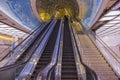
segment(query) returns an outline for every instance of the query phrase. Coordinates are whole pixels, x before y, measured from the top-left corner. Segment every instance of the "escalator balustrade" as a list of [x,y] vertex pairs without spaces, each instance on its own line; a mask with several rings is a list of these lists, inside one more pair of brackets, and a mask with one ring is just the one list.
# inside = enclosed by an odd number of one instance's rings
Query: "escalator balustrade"
[[57,36],[59,28],[60,22],[60,20],[58,20],[51,34],[46,46],[39,60],[33,73],[33,75],[32,75],[30,80],[35,80],[35,79],[40,71],[41,70],[47,66],[50,62],[51,61],[54,48]]
[[16,63],[27,60],[28,59],[31,54],[32,56],[32,54],[35,50],[39,44],[40,42],[41,37],[50,24],[50,21],[42,30],[33,42],[25,51],[18,59],[16,62]]

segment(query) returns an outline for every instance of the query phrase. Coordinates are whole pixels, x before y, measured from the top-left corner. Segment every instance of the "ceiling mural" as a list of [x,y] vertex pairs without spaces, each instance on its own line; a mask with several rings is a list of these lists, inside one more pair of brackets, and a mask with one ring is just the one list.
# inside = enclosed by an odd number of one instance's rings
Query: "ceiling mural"
[[86,3],[87,8],[86,12],[87,11],[83,19],[82,18],[82,22],[83,22],[85,27],[89,27],[89,26],[95,17],[99,9],[102,2],[102,0],[81,0]]
[[[44,21],[46,21],[52,18],[60,18],[64,16],[65,15],[69,16],[69,17],[81,19],[84,24],[84,26],[88,27],[90,25],[94,18],[102,2],[102,0],[36,0],[36,3],[37,11],[41,20]],[[7,14],[10,17],[15,20],[20,24],[31,29],[32,29],[40,24],[40,23],[34,15],[31,8],[30,1],[31,0],[1,0],[0,5],[0,10]]]
[[77,17],[79,13],[79,9],[77,8],[79,8],[76,0],[37,0],[36,2],[37,10],[41,19],[44,21],[45,19],[45,21],[51,18],[52,16],[52,18],[55,17],[57,18],[62,17],[65,15],[69,16],[70,17]]
[[52,17],[63,17],[64,15],[68,15],[68,16],[80,19],[84,22],[82,23],[85,23],[85,26],[89,26],[93,20],[96,14],[99,9],[100,6],[102,2],[102,0],[36,0],[36,5],[39,15],[42,20],[46,20],[51,18]]
[[28,29],[33,29],[39,25],[40,25],[40,23],[34,15],[31,8],[30,4],[30,0],[1,0],[0,3],[0,10],[2,11],[17,22],[25,27],[30,28]]

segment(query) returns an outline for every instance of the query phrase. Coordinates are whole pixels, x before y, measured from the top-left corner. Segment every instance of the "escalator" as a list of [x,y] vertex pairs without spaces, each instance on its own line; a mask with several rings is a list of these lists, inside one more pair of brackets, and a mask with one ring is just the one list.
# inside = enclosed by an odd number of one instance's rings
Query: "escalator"
[[[49,25],[51,24],[52,26],[52,22],[54,22],[53,20],[51,23],[51,21],[44,27],[42,28],[44,29],[40,29],[42,30],[38,32],[38,37],[37,35],[36,40],[35,38],[32,44],[31,42],[31,44],[20,57],[14,64],[10,65],[0,68],[0,80],[14,80],[15,78],[16,77],[17,77],[23,68],[25,64],[29,61],[37,47],[38,47],[42,38],[43,36],[44,38],[43,34],[46,35],[44,33],[48,32],[48,31],[50,27]],[[6,74],[8,75],[5,75]]]
[[17,60],[15,63],[20,63],[18,62],[26,61],[33,53],[35,51],[41,40],[41,38],[43,34],[45,31],[45,29],[46,31],[48,27],[49,29],[48,25],[49,26],[51,22],[51,20],[41,31],[34,41],[33,41],[31,45],[30,43],[30,45],[24,52]]
[[52,32],[48,41],[42,54],[41,57],[40,57],[35,69],[33,73],[33,75],[32,75],[30,80],[35,80],[39,72],[49,64],[52,58],[53,51],[55,46],[55,44],[57,37],[58,32],[60,23],[60,20],[58,20]]
[[70,33],[68,20],[65,16],[64,30],[63,41],[63,47],[62,62],[62,67],[61,76],[61,80],[78,80],[77,73],[76,65],[74,56],[72,42]]

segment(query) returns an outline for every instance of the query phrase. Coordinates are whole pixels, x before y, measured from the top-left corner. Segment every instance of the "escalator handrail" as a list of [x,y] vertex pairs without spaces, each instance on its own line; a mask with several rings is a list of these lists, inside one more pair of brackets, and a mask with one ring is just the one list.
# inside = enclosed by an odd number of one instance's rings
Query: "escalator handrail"
[[55,69],[55,76],[54,80],[60,80],[61,76],[61,64],[62,58],[63,44],[63,29],[62,24],[63,26],[63,21],[62,19],[61,26],[62,27],[61,30],[62,28],[61,33],[61,37],[59,46],[58,57],[56,65],[52,68],[51,69],[48,74],[48,80],[51,80],[50,77],[51,79],[51,75],[52,69]]
[[[57,64],[58,56],[57,57],[59,50],[60,41],[61,37],[62,25],[62,20],[61,20],[58,32],[57,37],[55,44],[54,50],[53,53],[51,62],[49,63],[45,69],[40,72],[41,73],[43,74],[44,78],[42,79],[47,80],[48,80],[49,77],[48,77],[51,71],[55,66]],[[51,64],[52,64],[52,65],[51,66]]]
[[[32,55],[31,54],[30,59],[29,57],[26,61],[22,61],[22,62],[9,65],[5,66],[6,67],[2,67],[1,66],[0,71],[2,71],[12,68],[16,67],[20,65],[22,65],[26,63],[31,59]],[[48,24],[48,23],[47,22],[47,24]],[[45,28],[45,25],[44,26]]]
[[[23,41],[25,41],[33,34],[40,28],[42,28],[40,27],[44,24],[40,24],[42,25],[38,25],[40,26],[38,27],[33,31],[21,42],[15,47],[11,50],[1,59],[0,60],[1,61],[5,59],[9,54],[10,56],[10,53],[14,51],[16,49],[23,43],[25,42]],[[5,48],[5,52],[8,48],[9,50],[9,46],[6,50]],[[3,52],[4,52],[4,51],[3,50]]]
[[[69,24],[70,31],[72,43],[72,46],[74,54],[75,60],[77,71],[78,80],[81,80],[82,79],[82,75],[81,77],[82,74],[81,71],[81,67],[79,66],[83,66],[80,60],[79,54],[75,40],[72,28],[71,24]],[[69,21],[69,23],[70,23],[70,22]]]
[[[81,58],[81,56],[79,53],[80,60],[82,65],[88,70],[89,70],[92,75],[92,76],[94,80],[98,80],[98,77],[96,73],[90,68],[85,64],[83,62]],[[75,39],[75,43],[77,44],[77,42],[75,38],[75,35],[76,34],[73,30],[73,27],[71,30],[73,34],[74,39]],[[78,46],[75,47],[77,47],[77,51],[80,53],[79,48],[78,50]]]

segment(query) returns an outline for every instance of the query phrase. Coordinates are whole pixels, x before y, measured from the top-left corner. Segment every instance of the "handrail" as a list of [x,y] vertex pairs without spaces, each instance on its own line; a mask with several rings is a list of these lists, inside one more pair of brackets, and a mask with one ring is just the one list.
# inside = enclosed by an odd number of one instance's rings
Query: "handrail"
[[[15,67],[19,65],[24,64],[28,62],[32,56],[31,54],[30,58],[29,58],[25,61],[23,61],[19,63],[8,65],[4,67],[1,67],[0,70],[1,71],[11,68]],[[45,25],[44,24],[44,26],[45,26]]]
[[[57,37],[57,38],[54,49],[51,62],[46,66],[48,67],[44,67],[46,68],[41,71],[40,72],[39,74],[42,78],[42,80],[48,80],[49,76],[48,78],[48,75],[53,68],[54,68],[57,63],[58,54],[60,42],[61,36],[62,25],[61,27],[62,23],[62,20],[61,20],[58,32]],[[38,78],[35,80],[39,80],[39,75]]]
[[[30,78],[32,73],[32,74],[38,61],[44,49],[46,44],[46,45],[50,35],[53,29],[55,24],[57,22],[54,20],[54,23],[53,22],[49,25],[50,28],[48,30],[50,30],[46,34],[42,41],[38,47],[35,51],[32,57],[31,57],[31,59],[29,60],[29,62],[27,62],[27,64],[25,66],[24,69],[20,72],[19,76],[15,79],[22,80],[23,78],[29,80],[29,78]],[[26,71],[28,71],[26,72]],[[51,27],[52,26],[52,27]],[[27,74],[26,74],[27,73]]]
[[[63,45],[63,29],[65,28],[62,27],[61,37],[60,42],[58,56],[57,63],[55,67],[55,75],[54,80],[61,80],[61,67],[62,57]],[[61,26],[63,26],[63,21],[62,19]],[[48,78],[50,77],[51,74],[49,74]],[[47,79],[49,80],[51,79],[49,79]],[[52,70],[52,69],[51,68],[51,70]]]
[[72,28],[71,24],[69,24],[70,31],[72,43],[73,51],[75,59],[75,60],[77,71],[78,80],[82,80],[81,79],[84,80],[87,80],[85,78],[83,79],[83,77],[82,75],[86,75],[82,73],[85,73],[81,71],[85,71],[83,69],[83,65],[81,64],[79,54],[77,49],[77,45],[76,44],[75,39]]
[[[59,28],[58,37],[56,41],[56,44],[54,49],[54,52],[53,52],[53,58],[54,58],[54,56],[56,56],[56,60],[54,59],[52,61],[54,61],[52,63],[55,63],[54,66],[49,71],[47,76],[47,80],[50,80],[50,74],[57,64],[58,61],[59,49],[60,49],[60,41],[61,41],[61,37],[62,37],[62,18],[60,23],[60,28]],[[55,54],[56,53],[56,54]],[[54,54],[55,54],[55,55]]]
[[[111,54],[113,58],[114,56],[114,58],[120,65],[120,61],[118,60],[120,57],[120,56],[119,56],[106,44],[100,37],[94,34],[91,30],[91,34],[95,37],[96,36],[96,38],[100,43],[100,44],[104,46],[104,47],[110,54],[110,56]],[[115,55],[113,55],[113,54],[114,54]]]
[[[9,54],[10,56],[10,53],[14,51],[16,49],[23,43],[25,42],[23,41],[25,41],[33,34],[44,24],[41,24],[40,27],[38,27],[31,33],[21,42],[14,48],[7,53],[1,60],[0,58],[0,61],[4,60]],[[6,50],[5,48],[5,51],[10,48],[9,46]],[[16,40],[16,42],[17,42],[17,41]],[[3,52],[4,52],[4,51],[3,50]]]
[[[85,67],[86,71],[87,80],[90,80],[88,79],[93,80],[98,80],[98,77],[96,73],[85,64],[83,62],[81,58],[81,56],[82,55],[78,54],[80,58],[81,64]],[[76,35],[75,30],[74,32],[72,28],[73,35],[75,40],[76,45],[77,43],[77,42],[75,38],[75,33]],[[81,53],[78,48],[78,46],[76,46],[77,48],[78,53]],[[91,74],[90,78],[88,74],[87,76],[87,72],[91,73]]]

